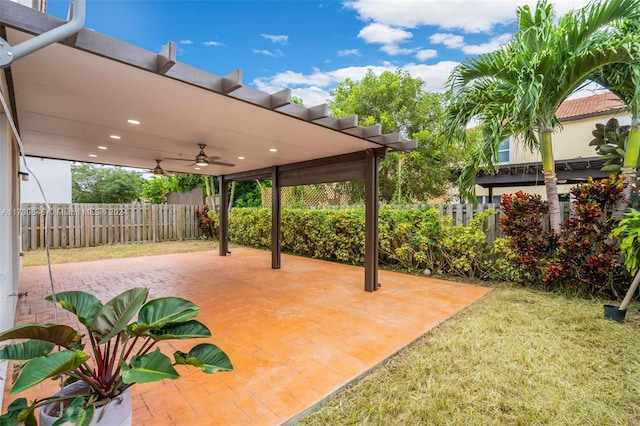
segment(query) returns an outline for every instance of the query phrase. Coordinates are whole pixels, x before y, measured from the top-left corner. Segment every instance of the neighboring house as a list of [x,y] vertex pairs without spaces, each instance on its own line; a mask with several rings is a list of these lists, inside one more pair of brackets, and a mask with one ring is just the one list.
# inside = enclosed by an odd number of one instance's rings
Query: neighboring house
[[27,164],[32,173],[27,175],[21,173],[27,173],[21,159],[20,162],[20,170],[22,178],[20,186],[20,197],[21,203],[40,203],[44,202],[42,194],[34,177],[37,177],[47,198],[47,203],[72,203],[72,197],[71,162],[67,161],[47,159],[41,158],[27,157]]
[[[558,183],[558,193],[565,197],[571,187],[579,183],[586,181],[588,177],[599,178],[607,177],[608,173],[600,172],[603,162],[597,155],[594,147],[588,145],[593,138],[592,133],[597,123],[605,123],[611,118],[616,117],[621,125],[630,124],[630,117],[624,104],[619,98],[610,92],[565,101],[557,111],[557,116],[563,127],[553,135],[553,147]],[[530,152],[511,138],[504,141],[499,150],[500,167],[497,174],[491,175],[480,172],[476,178],[478,199],[482,202],[499,202],[502,194],[510,194],[521,190],[528,193],[540,195],[546,199],[540,152]]]

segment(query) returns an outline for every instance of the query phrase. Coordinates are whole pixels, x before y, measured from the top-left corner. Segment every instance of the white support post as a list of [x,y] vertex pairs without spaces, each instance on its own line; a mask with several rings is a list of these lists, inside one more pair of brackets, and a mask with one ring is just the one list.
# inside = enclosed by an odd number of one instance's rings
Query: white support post
[[[19,223],[20,219],[19,210],[19,191],[17,151],[14,145],[6,115],[0,112],[0,331],[13,327],[19,288],[20,252]],[[3,361],[0,365],[0,389],[3,389],[7,381],[7,363]],[[3,395],[0,391],[0,406],[2,406]]]

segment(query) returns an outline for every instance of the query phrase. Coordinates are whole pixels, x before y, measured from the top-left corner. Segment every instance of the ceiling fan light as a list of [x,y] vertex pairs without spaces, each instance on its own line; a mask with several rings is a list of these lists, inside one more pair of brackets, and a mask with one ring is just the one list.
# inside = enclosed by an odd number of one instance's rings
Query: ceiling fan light
[[195,162],[197,166],[203,167],[207,166],[209,164],[207,156],[201,153],[196,156]]
[[157,161],[157,165],[156,166],[153,170],[153,175],[156,176],[164,176],[164,171],[160,165],[160,160],[155,160]]

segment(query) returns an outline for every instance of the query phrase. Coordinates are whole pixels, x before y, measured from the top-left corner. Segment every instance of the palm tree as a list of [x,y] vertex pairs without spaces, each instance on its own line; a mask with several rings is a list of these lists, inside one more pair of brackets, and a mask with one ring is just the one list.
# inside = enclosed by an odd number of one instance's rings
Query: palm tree
[[637,167],[640,150],[640,64],[636,63],[632,64],[618,63],[604,66],[590,78],[610,90],[625,102],[631,116],[631,126],[627,143],[625,149],[620,171],[626,184],[623,193],[624,197],[618,203],[613,213],[614,217],[622,217],[627,209],[631,196],[632,188],[637,176],[636,166]]
[[559,232],[561,220],[551,134],[561,125],[555,114],[561,103],[601,67],[615,63],[630,63],[634,60],[632,40],[636,35],[619,30],[624,19],[634,20],[640,18],[640,0],[605,0],[593,2],[581,9],[568,13],[556,21],[553,8],[546,0],[538,1],[535,11],[524,5],[517,9],[518,29],[508,44],[493,52],[470,59],[456,67],[448,80],[453,94],[447,113],[447,134],[465,141],[465,129],[474,118],[482,125],[484,138],[479,146],[469,147],[473,152],[458,181],[462,195],[474,195],[475,175],[480,168],[495,169],[498,146],[506,137],[513,136],[531,150],[540,152],[543,166],[551,226],[555,232]]

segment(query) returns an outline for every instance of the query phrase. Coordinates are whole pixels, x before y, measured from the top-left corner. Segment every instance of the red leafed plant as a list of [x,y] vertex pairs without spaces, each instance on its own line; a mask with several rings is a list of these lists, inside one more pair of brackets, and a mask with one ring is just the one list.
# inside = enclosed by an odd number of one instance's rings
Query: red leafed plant
[[610,238],[611,231],[615,228],[618,220],[610,217],[610,213],[623,195],[624,181],[622,177],[611,176],[607,179],[596,180],[588,179],[587,183],[573,187],[570,192],[574,199],[572,218],[563,223],[557,249],[550,259],[550,264],[545,269],[544,282],[561,286],[568,290],[582,294],[612,296],[619,297],[614,281],[614,269],[619,260],[620,250],[616,240]]
[[540,196],[528,194],[519,191],[514,194],[503,194],[501,201],[501,208],[504,215],[500,220],[500,224],[503,234],[510,238],[510,243],[517,256],[516,261],[518,266],[526,272],[528,281],[534,284],[543,284],[542,279],[544,275],[543,268],[547,263],[547,259],[557,244],[557,239],[553,232],[546,230],[543,223],[548,212],[547,202],[542,200]]
[[512,195],[503,195],[501,205],[504,216],[500,222],[503,233],[510,237],[512,247],[516,253],[518,266],[528,273],[528,281],[533,284],[537,284],[546,289],[558,289],[583,295],[601,295],[618,297],[618,286],[614,279],[614,273],[619,257],[620,250],[616,240],[610,239],[610,233],[617,223],[609,214],[622,196],[624,185],[623,178],[612,176],[608,178],[595,181],[590,178],[586,183],[573,187],[570,191],[573,198],[572,217],[563,223],[561,232],[557,235],[545,229],[543,222],[547,214],[547,204],[538,196],[518,192]]

